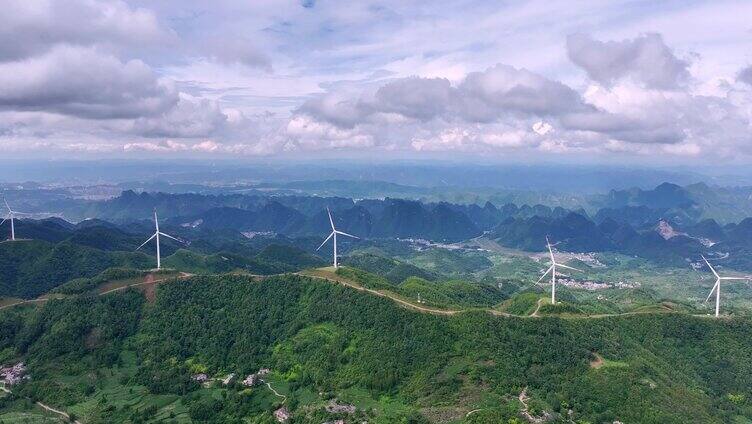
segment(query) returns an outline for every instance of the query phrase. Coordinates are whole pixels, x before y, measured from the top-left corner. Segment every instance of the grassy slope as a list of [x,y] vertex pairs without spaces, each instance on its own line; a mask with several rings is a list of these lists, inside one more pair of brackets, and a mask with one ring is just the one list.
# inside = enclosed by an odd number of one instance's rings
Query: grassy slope
[[[460,420],[470,409],[484,409],[469,420],[500,419],[524,386],[538,407],[550,410],[573,409],[576,419],[653,423],[692,422],[730,422],[736,415],[752,416],[747,400],[752,392],[752,342],[748,338],[752,325],[746,320],[720,321],[675,314],[581,320],[501,318],[478,312],[445,317],[416,313],[396,306],[392,301],[346,288],[295,276],[274,277],[259,283],[237,276],[192,278],[187,284],[161,286],[155,305],[145,307],[143,314],[129,315],[127,330],[118,330],[114,316],[138,306],[134,293],[121,293],[87,301],[89,315],[65,324],[84,305],[75,299],[49,302],[39,318],[31,312],[8,332],[19,353],[26,355],[36,376],[39,395],[84,413],[86,383],[81,385],[81,376],[103,367],[116,375],[129,366],[153,376],[148,387],[133,378],[110,379],[95,387],[92,395],[107,398],[91,410],[102,411],[133,388],[147,402],[158,403],[155,413],[166,414],[170,406],[179,415],[198,402],[207,402],[203,389],[183,395],[171,385],[170,373],[186,372],[181,366],[187,359],[203,364],[211,373],[252,372],[264,365],[273,368],[278,384],[284,384],[295,414],[319,418],[322,400],[316,393],[329,393],[376,408],[375,419],[386,423],[419,412],[435,421]],[[247,409],[247,414],[260,415],[275,403],[260,399],[269,394],[258,391],[246,401],[259,407]],[[142,354],[134,362],[104,359],[117,348],[119,359],[127,346]],[[242,409],[231,408],[235,393],[217,407],[218,416]],[[610,366],[590,368],[596,351]],[[86,343],[95,328],[102,334],[100,343]],[[56,381],[55,390],[41,390],[46,377]],[[59,378],[60,371],[77,377]],[[112,417],[124,417],[116,407]],[[4,313],[3,322],[11,320],[12,314]]]

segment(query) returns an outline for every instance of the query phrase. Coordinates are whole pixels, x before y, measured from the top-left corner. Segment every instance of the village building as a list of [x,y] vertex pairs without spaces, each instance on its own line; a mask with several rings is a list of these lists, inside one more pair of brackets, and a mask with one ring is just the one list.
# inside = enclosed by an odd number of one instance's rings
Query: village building
[[356,409],[355,405],[347,404],[342,404],[337,402],[336,400],[332,399],[325,407],[327,412],[335,414],[340,413],[351,414],[355,413]]
[[290,418],[290,414],[286,407],[282,406],[282,407],[278,409],[274,412],[274,416],[277,420],[278,422],[283,423],[289,420]]
[[261,383],[264,381],[263,376],[269,375],[270,370],[266,368],[263,368],[253,374],[248,375],[242,382],[243,386],[251,387]]
[[242,381],[242,385],[249,387],[253,387],[261,382],[261,380],[258,376],[258,374],[250,374]]
[[0,368],[0,381],[9,386],[15,385],[23,380],[29,378],[26,374],[26,365],[22,362],[21,362],[9,367]]

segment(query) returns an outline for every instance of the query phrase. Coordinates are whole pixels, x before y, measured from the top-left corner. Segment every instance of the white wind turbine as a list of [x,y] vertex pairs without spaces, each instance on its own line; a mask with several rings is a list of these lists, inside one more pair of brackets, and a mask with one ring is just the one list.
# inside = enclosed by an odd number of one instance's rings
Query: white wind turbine
[[316,250],[317,251],[323,247],[329,239],[333,238],[333,264],[335,269],[338,268],[337,247],[337,234],[357,239],[359,239],[359,237],[351,235],[341,231],[337,230],[334,225],[331,213],[327,206],[327,212],[332,230],[332,231],[329,235]]
[[150,241],[156,237],[156,246],[157,266],[157,270],[161,269],[160,241],[160,235],[164,236],[182,243],[180,239],[167,234],[160,231],[159,228],[157,213],[155,207],[154,211],[155,233],[141,245],[135,250],[138,250],[145,245]]
[[716,278],[716,282],[711,291],[706,299],[706,303],[715,291],[716,295],[715,310],[715,317],[719,317],[720,291],[720,284],[722,280],[749,280],[749,278],[741,277],[721,277],[716,271],[710,264],[706,258],[702,256],[703,259],[712,272]]
[[551,265],[543,275],[539,279],[536,284],[543,280],[544,277],[551,271],[551,281],[552,285],[551,294],[551,303],[555,305],[556,275],[556,266],[576,271],[583,272],[580,270],[572,267],[557,263],[554,256],[548,237],[546,236],[547,247],[549,251],[551,261]]
[[3,199],[8,212],[5,218],[0,222],[0,226],[6,221],[10,220],[11,236],[10,241],[16,241],[15,234],[15,226],[14,228],[15,215],[20,214],[24,215],[25,213],[20,212],[12,210],[7,201],[7,199]]

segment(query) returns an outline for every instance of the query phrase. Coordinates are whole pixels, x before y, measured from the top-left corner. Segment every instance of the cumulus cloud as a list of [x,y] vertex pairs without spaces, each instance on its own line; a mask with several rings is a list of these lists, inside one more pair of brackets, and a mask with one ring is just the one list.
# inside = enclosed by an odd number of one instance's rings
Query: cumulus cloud
[[[621,40],[596,39],[581,33],[563,39],[555,35],[577,31],[578,18],[577,6],[505,6],[492,15],[466,5],[416,17],[416,7],[402,1],[375,8],[357,4],[315,4],[314,13],[296,3],[270,6],[267,2],[249,2],[231,7],[219,3],[208,9],[193,2],[131,2],[127,0],[7,1],[0,19],[0,149],[103,153],[128,151],[142,154],[261,155],[299,151],[348,149],[366,154],[385,150],[502,153],[506,151],[680,156],[752,154],[752,67],[738,61],[721,38],[706,42],[690,64],[655,32]],[[540,25],[558,25],[550,31],[504,33],[521,17],[520,12]],[[656,24],[681,51],[698,46],[697,40],[683,37]],[[467,36],[436,29],[457,27],[471,15],[480,18]],[[626,33],[610,26],[591,28],[599,33]]]
[[17,60],[42,53],[58,45],[94,46],[103,44],[137,46],[143,43],[162,41],[171,38],[171,32],[160,26],[156,17],[151,11],[139,8],[132,8],[120,1],[76,0],[57,1],[51,0],[5,0],[3,4],[3,12],[0,16],[0,61],[9,60]]
[[414,137],[411,141],[411,147],[418,151],[447,151],[451,150],[475,152],[493,151],[500,148],[505,149],[527,147],[535,147],[537,143],[530,132],[525,130],[506,126],[495,126],[491,127],[481,126],[474,127],[452,127],[442,130],[437,133]]
[[51,111],[63,114],[95,119],[132,118],[160,113],[173,106],[178,100],[177,94],[169,85],[162,82],[146,64],[138,60],[123,62],[111,55],[99,53],[95,49],[59,46],[42,55],[13,62],[0,63],[0,107],[7,109]]
[[661,35],[652,33],[643,35],[631,40],[601,42],[585,34],[573,34],[567,37],[566,47],[568,56],[571,61],[585,70],[591,79],[609,87],[623,78],[630,78],[643,84],[648,88],[661,89],[674,89],[689,78],[689,63],[676,57],[671,49],[666,46]]
[[336,125],[343,128],[351,128],[358,124],[362,123],[369,113],[358,98],[353,98],[350,92],[341,93],[335,91],[317,95],[303,103],[297,110],[297,113],[307,115],[316,119]]
[[[569,37],[569,55],[588,71],[589,79],[582,91],[527,70],[499,64],[480,72],[472,72],[454,84],[447,79],[413,77],[391,80],[372,90],[354,91],[350,88],[340,91],[335,88],[312,98],[296,111],[292,120],[306,121],[306,127],[319,129],[307,133],[308,145],[326,128],[325,140],[340,139],[357,136],[359,140],[368,139],[371,145],[387,148],[408,148],[419,151],[486,151],[526,147],[548,152],[586,151],[591,152],[626,152],[637,154],[697,155],[706,146],[714,146],[720,138],[729,146],[743,146],[749,142],[750,119],[752,115],[752,90],[720,89],[720,95],[698,94],[687,83],[689,75],[686,63],[676,58],[658,35],[645,35],[630,41],[618,42],[599,42],[585,36]],[[746,75],[743,70],[738,77],[743,81]],[[330,142],[322,141],[321,146],[331,146]]]
[[737,79],[740,81],[752,86],[752,66],[750,66],[743,68],[738,74]]
[[602,111],[587,113],[564,114],[560,119],[564,127],[571,130],[584,131],[589,131],[602,134],[610,138],[633,143],[647,143],[666,144],[677,143],[684,139],[684,134],[677,122],[667,119],[660,119],[660,117],[653,117],[653,119],[644,119],[632,117],[622,114],[615,114]]
[[545,135],[549,133],[549,132],[553,130],[553,126],[547,122],[539,121],[532,125],[532,128],[534,132],[540,135]]
[[159,115],[138,118],[133,125],[133,132],[148,137],[168,137],[191,138],[211,136],[226,126],[229,117],[219,108],[217,102],[206,99],[192,99],[182,96],[174,106],[163,113]]
[[524,69],[518,69],[507,65],[499,64],[482,72],[471,72],[460,85],[458,89],[460,95],[461,111],[468,120],[484,122],[496,120],[500,116],[511,114],[530,115],[554,115],[569,111],[576,111],[584,108],[578,93],[571,88],[565,85]]
[[483,71],[470,73],[457,86],[453,86],[447,79],[411,77],[391,81],[378,88],[374,95],[331,92],[316,96],[302,105],[298,112],[341,127],[351,128],[358,124],[374,120],[377,114],[395,114],[408,119],[424,121],[440,118],[448,121],[457,120],[474,123],[481,122],[489,123],[510,117],[542,116],[587,109],[578,93],[562,83],[551,80],[527,70],[500,64]]
[[400,114],[405,117],[425,121],[444,114],[451,107],[454,101],[455,91],[447,79],[439,78],[425,78],[411,77],[390,82],[379,88],[375,94],[375,98],[370,104],[375,112]]
[[285,129],[285,133],[289,138],[287,141],[287,149],[292,144],[305,149],[313,149],[318,150],[326,148],[337,148],[370,147],[374,145],[374,138],[369,134],[365,134],[355,130],[340,128],[326,122],[319,122],[311,119],[305,116],[297,116],[290,120]]

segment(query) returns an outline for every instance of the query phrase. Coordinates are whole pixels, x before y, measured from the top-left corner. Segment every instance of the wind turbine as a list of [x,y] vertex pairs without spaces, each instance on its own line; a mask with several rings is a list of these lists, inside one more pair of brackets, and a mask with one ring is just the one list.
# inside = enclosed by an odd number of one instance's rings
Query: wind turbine
[[738,277],[721,277],[711,265],[705,257],[701,255],[703,259],[712,272],[716,278],[716,282],[711,291],[706,299],[706,303],[715,291],[716,294],[715,311],[715,317],[719,317],[720,291],[720,284],[722,280],[747,280],[750,278]]
[[551,303],[555,304],[556,275],[556,266],[576,271],[583,272],[580,270],[572,267],[557,263],[554,256],[548,236],[546,236],[546,241],[550,256],[551,261],[551,265],[543,275],[539,279],[536,284],[543,280],[544,277],[551,271],[551,281],[552,285],[551,294]]
[[332,231],[329,235],[316,250],[317,251],[323,247],[329,239],[333,238],[333,265],[336,270],[338,268],[337,247],[337,234],[353,238],[358,239],[360,238],[341,231],[337,230],[334,225],[331,213],[327,206],[327,212],[332,230]]
[[157,213],[155,207],[154,211],[155,233],[137,248],[136,250],[138,250],[145,245],[150,241],[156,237],[156,246],[157,266],[157,270],[161,269],[160,243],[160,235],[164,236],[182,243],[180,239],[167,234],[160,231],[159,228]]
[[15,215],[20,214],[26,214],[21,212],[15,211],[12,210],[7,201],[7,199],[3,199],[8,212],[8,213],[4,219],[0,222],[0,226],[6,221],[10,220],[11,234],[11,241],[16,241],[15,234],[15,229],[14,225]]

